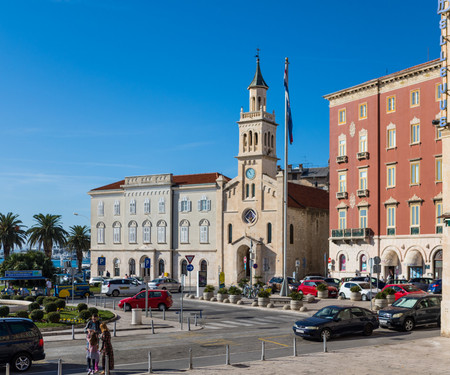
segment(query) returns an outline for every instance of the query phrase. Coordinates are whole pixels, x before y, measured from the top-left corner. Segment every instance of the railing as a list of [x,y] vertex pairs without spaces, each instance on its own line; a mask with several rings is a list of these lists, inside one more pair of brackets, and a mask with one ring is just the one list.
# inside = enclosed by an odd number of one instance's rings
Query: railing
[[347,229],[335,229],[331,231],[331,239],[334,240],[351,240],[366,239],[373,235],[372,229],[368,228],[349,228]]
[[360,197],[368,197],[369,195],[369,190],[367,189],[359,189],[361,190],[357,190],[357,196]]
[[348,157],[345,155],[341,155],[343,156],[337,156],[336,161],[338,163],[347,163],[348,161]]
[[275,121],[275,117],[274,115],[264,111],[255,111],[251,112],[242,112],[240,115],[240,119],[250,119],[259,118],[266,119],[271,121]]
[[336,198],[339,199],[347,199],[348,195],[348,193],[346,192],[337,192],[336,194]]
[[358,160],[369,159],[369,152],[358,152],[357,154],[357,158]]

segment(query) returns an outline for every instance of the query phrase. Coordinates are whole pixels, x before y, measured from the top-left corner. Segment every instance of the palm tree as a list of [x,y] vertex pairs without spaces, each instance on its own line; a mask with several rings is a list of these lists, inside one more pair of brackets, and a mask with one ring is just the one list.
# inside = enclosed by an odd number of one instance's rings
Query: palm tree
[[90,248],[90,229],[86,226],[76,225],[71,227],[70,226],[70,230],[69,237],[67,243],[70,250],[75,251],[77,259],[78,269],[79,273],[82,271],[82,267],[83,251],[88,251]]
[[32,227],[28,229],[27,233],[29,236],[29,240],[28,240],[30,247],[37,244],[39,248],[43,246],[45,255],[51,259],[53,244],[57,244],[62,247],[66,245],[66,237],[68,234],[62,227],[60,223],[61,215],[41,214],[35,214],[33,217],[37,223]]
[[10,251],[14,249],[14,246],[22,246],[26,241],[26,234],[23,229],[22,221],[17,219],[19,215],[15,215],[10,212],[4,215],[0,212],[0,244],[2,245],[5,259],[10,256]]

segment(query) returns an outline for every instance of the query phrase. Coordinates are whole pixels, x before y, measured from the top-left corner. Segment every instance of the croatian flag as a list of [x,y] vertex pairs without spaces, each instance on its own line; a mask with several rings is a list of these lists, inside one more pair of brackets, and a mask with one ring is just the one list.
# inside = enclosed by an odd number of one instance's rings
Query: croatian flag
[[289,136],[289,141],[291,145],[293,142],[293,125],[291,113],[289,94],[288,83],[288,63],[286,58],[284,76],[285,97],[286,102],[287,120]]

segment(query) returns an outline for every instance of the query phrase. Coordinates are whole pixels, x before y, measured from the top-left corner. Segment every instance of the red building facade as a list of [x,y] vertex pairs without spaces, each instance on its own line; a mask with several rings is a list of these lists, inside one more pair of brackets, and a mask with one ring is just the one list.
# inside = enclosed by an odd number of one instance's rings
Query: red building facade
[[419,276],[440,277],[442,270],[442,220],[438,218],[442,213],[442,148],[440,134],[430,121],[440,117],[440,93],[438,87],[442,80],[439,76],[440,63],[436,60],[395,73],[325,96],[330,105],[330,270],[333,276],[340,277],[369,273],[369,259],[378,256],[381,260],[381,275],[410,278]]

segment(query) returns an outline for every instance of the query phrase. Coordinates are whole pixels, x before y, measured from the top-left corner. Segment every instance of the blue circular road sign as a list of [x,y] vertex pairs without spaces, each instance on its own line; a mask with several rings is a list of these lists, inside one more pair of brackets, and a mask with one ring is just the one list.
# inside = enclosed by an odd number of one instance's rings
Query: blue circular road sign
[[187,265],[187,271],[191,272],[192,271],[194,270],[194,266],[192,264],[188,264],[190,265]]

